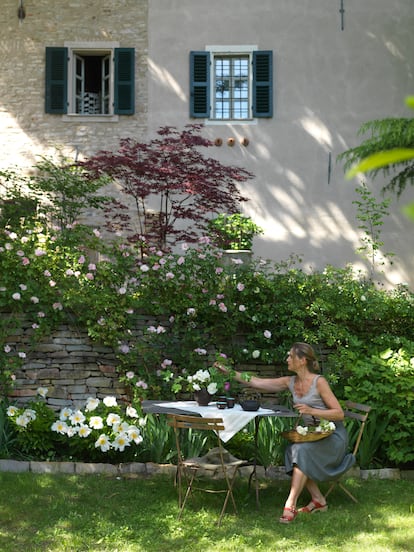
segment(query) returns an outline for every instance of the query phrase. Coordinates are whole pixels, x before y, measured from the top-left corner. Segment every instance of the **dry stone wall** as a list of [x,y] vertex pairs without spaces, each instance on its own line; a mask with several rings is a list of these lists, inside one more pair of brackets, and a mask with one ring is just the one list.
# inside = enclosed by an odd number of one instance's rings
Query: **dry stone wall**
[[[108,395],[114,395],[120,398],[127,398],[126,389],[120,383],[116,368],[116,360],[114,352],[111,348],[100,345],[91,341],[86,332],[68,325],[64,325],[36,345],[27,355],[26,361],[16,373],[15,386],[9,398],[19,404],[24,404],[35,398],[39,387],[48,387],[47,403],[52,407],[58,409],[68,405],[82,405],[89,396],[101,398]],[[9,345],[17,349],[26,347],[31,331],[23,326],[21,332],[10,338]]]
[[[102,398],[111,394],[121,400],[130,400],[128,390],[119,380],[116,356],[112,349],[91,340],[85,330],[69,324],[61,325],[58,329],[31,348],[29,346],[33,330],[29,324],[22,320],[20,329],[8,338],[8,345],[15,351],[23,350],[28,351],[24,364],[16,372],[14,386],[9,397],[17,405],[24,405],[36,398],[39,386],[49,388],[46,401],[49,406],[57,410],[65,406],[83,406],[88,397]],[[264,366],[253,364],[238,366],[239,369],[257,373],[264,376],[272,376],[284,373],[284,367]],[[134,334],[136,339],[140,339],[144,328],[157,322],[147,316],[137,318]]]

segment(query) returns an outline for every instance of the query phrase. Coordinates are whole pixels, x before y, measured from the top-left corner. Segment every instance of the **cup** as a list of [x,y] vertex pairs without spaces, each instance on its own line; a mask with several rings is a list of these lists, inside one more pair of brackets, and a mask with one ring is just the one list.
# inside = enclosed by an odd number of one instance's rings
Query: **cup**
[[227,397],[226,401],[228,409],[229,408],[233,408],[235,405],[235,398],[231,397]]
[[226,409],[227,407],[227,402],[223,401],[217,401],[216,405],[218,409]]

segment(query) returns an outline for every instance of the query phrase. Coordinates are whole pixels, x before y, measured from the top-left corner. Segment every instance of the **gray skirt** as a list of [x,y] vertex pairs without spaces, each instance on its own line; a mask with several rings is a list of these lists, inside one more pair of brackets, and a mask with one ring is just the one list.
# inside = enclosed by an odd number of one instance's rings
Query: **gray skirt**
[[328,437],[318,441],[298,443],[292,443],[287,446],[285,453],[285,465],[286,473],[290,475],[292,474],[295,465],[309,478],[315,481],[320,482],[328,481],[337,479],[351,467],[355,462],[355,457],[350,453],[348,453],[348,434],[342,422],[337,422],[335,431]]

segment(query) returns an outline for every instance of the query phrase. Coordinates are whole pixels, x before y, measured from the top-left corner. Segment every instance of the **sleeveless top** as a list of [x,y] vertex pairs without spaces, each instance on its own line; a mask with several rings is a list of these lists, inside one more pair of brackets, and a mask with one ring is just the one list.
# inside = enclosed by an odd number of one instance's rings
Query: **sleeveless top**
[[[324,402],[317,389],[317,382],[320,376],[321,375],[316,375],[313,380],[311,384],[310,388],[306,394],[300,397],[295,393],[294,388],[294,384],[296,379],[296,375],[291,377],[289,383],[289,390],[291,391],[293,400],[293,404],[305,404],[313,408],[317,409],[326,410],[327,408]],[[301,415],[305,426],[309,426],[318,425],[320,420],[317,417],[308,415]]]

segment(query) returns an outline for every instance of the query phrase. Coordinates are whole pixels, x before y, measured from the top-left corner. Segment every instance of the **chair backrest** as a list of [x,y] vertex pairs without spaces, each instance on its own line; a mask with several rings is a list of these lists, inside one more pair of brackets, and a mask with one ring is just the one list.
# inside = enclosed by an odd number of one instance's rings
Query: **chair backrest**
[[345,405],[344,414],[345,418],[358,420],[360,423],[360,428],[358,432],[353,451],[352,455],[356,456],[361,440],[362,436],[371,407],[363,404],[357,403],[350,401],[346,401]]
[[168,425],[172,426],[175,429],[192,429],[214,431],[218,432],[224,430],[223,420],[220,418],[205,418],[197,416],[182,415],[178,415],[168,414],[167,419]]

